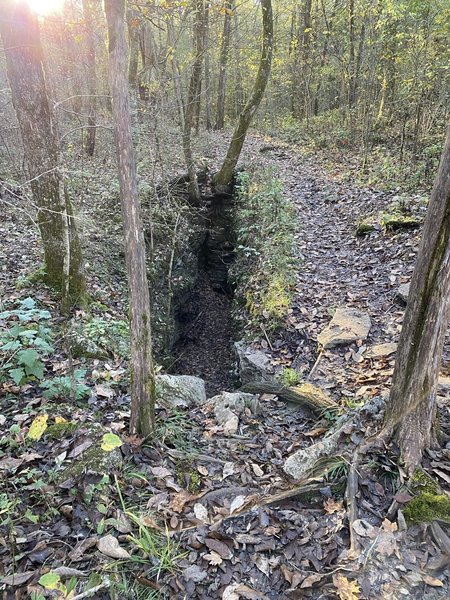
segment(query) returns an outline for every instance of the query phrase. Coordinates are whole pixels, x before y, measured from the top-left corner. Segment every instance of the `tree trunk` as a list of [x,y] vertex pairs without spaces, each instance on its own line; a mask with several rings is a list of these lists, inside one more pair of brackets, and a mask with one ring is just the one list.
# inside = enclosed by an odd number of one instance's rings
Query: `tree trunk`
[[13,104],[15,109],[23,141],[25,161],[30,181],[33,199],[37,207],[37,221],[42,239],[47,283],[62,293],[62,312],[68,312],[71,303],[82,301],[85,290],[81,250],[69,197],[65,192],[59,167],[59,157],[56,125],[47,94],[38,20],[25,1],[19,1],[0,8],[0,27],[5,53],[7,73],[10,84]]
[[169,12],[167,19],[167,35],[169,47],[170,61],[172,69],[172,75],[177,106],[179,115],[181,131],[184,131],[185,123],[184,125],[185,117],[185,107],[183,99],[180,71],[177,59],[175,46],[176,42],[175,37],[173,19],[172,15]]
[[131,318],[131,405],[130,432],[146,436],[152,433],[154,425],[155,383],[152,355],[149,288],[146,269],[145,246],[137,187],[136,164],[131,133],[131,123],[127,71],[128,51],[125,34],[125,0],[105,0],[104,5],[108,28],[109,56],[109,74],[115,131],[122,215],[125,243],[125,251],[129,290],[129,302]]
[[136,91],[138,82],[137,78],[138,74],[139,52],[139,31],[140,25],[139,16],[136,11],[132,9],[127,9],[127,24],[128,28],[129,50],[128,78],[129,84],[133,91]]
[[194,122],[195,112],[199,94],[202,70],[204,47],[204,4],[203,0],[194,0],[194,43],[195,53],[190,80],[189,86],[187,103],[185,113],[184,126],[182,138],[184,155],[189,176],[189,196],[192,203],[197,205],[200,201],[200,192],[197,180],[193,155],[191,145],[191,132]]
[[399,343],[385,425],[388,430],[393,430],[409,473],[420,463],[423,450],[435,442],[433,428],[436,411],[436,390],[444,340],[450,316],[450,126],[446,140],[426,217],[421,243],[411,283],[409,296]]
[[226,89],[226,83],[227,67],[231,33],[231,21],[233,13],[233,0],[225,0],[224,9],[225,13],[220,53],[218,89],[217,110],[216,115],[215,130],[221,130],[224,126],[225,109]]
[[333,23],[337,9],[338,3],[339,0],[334,0],[332,11],[329,19],[327,19],[323,0],[322,3],[322,10],[324,18],[326,30],[326,33],[320,61],[319,80],[315,93],[313,111],[314,116],[319,115],[319,107],[320,93],[324,78],[323,69],[328,59],[328,47],[332,31]]
[[355,102],[355,73],[356,69],[355,60],[355,7],[354,0],[348,0],[349,24],[349,49],[348,72],[348,105],[351,109]]
[[238,123],[231,140],[226,157],[219,172],[213,177],[213,182],[218,192],[222,189],[226,190],[231,183],[236,165],[238,161],[245,139],[247,132],[253,117],[257,110],[262,99],[269,78],[272,58],[273,38],[273,21],[271,0],[261,0],[261,4],[263,21],[263,40],[261,57],[257,75],[252,92],[241,114],[240,114]]
[[88,112],[88,125],[85,149],[89,156],[93,156],[95,151],[96,125],[96,91],[95,42],[93,29],[94,15],[92,0],[83,0],[82,4],[83,8],[83,14],[85,30],[86,56],[86,67],[88,98],[87,106]]
[[205,126],[207,131],[212,130],[212,112],[211,89],[211,76],[210,53],[209,47],[210,43],[209,18],[210,14],[210,2],[207,0],[205,7],[205,72],[204,76],[205,84]]

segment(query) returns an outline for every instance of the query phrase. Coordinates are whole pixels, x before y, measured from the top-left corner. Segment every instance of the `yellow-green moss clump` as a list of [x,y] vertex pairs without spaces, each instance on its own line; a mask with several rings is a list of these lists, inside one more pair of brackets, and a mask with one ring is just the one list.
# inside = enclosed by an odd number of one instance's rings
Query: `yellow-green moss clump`
[[423,492],[411,500],[408,504],[404,512],[404,516],[408,523],[415,524],[439,519],[445,521],[450,522],[450,499],[444,494],[435,494],[427,492]]
[[47,428],[44,434],[49,440],[58,440],[69,436],[79,425],[76,423],[65,421],[66,422],[55,423]]

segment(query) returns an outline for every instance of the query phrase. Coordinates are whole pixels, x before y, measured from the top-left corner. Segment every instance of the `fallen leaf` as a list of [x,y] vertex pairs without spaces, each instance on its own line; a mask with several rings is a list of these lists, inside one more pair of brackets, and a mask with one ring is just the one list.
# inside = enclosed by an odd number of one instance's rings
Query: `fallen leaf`
[[434,587],[443,587],[443,582],[440,580],[436,578],[432,577],[428,575],[423,575],[423,581],[428,585]]
[[204,554],[203,558],[208,561],[210,565],[215,566],[220,565],[223,561],[219,554],[213,551],[212,551],[208,554]]
[[324,509],[327,514],[331,514],[342,511],[343,509],[343,505],[342,501],[336,501],[335,499],[331,498],[327,498],[324,503]]
[[163,467],[151,467],[150,470],[152,474],[156,477],[163,478],[165,477],[172,476],[172,472],[168,469]]
[[97,536],[91,536],[77,543],[72,551],[68,555],[71,561],[76,562],[83,558],[85,552],[97,544],[98,538]]
[[232,552],[228,545],[221,541],[211,538],[205,538],[205,544],[209,550],[213,551],[220,555],[221,559],[230,559],[232,556]]
[[97,547],[100,552],[105,555],[111,558],[118,559],[126,558],[130,558],[131,556],[125,548],[120,547],[118,540],[113,535],[109,534],[98,540]]
[[243,506],[245,502],[246,498],[246,497],[242,495],[238,495],[231,503],[230,508],[230,515]]
[[299,587],[304,589],[312,587],[315,583],[319,582],[319,581],[325,576],[321,574],[311,574],[304,579]]
[[106,452],[110,452],[116,448],[120,447],[123,443],[119,436],[115,434],[111,433],[107,433],[103,435],[101,449]]
[[333,577],[333,583],[336,588],[340,600],[359,600],[359,595],[360,589],[358,585],[355,581],[351,581],[344,576],[340,574],[334,574]]
[[193,508],[195,516],[197,519],[205,523],[209,523],[208,511],[207,510],[202,504],[198,503],[196,503]]
[[17,573],[2,578],[0,581],[1,584],[13,586],[18,586],[22,585],[31,579],[35,573],[35,571],[25,571],[27,572]]
[[204,476],[208,476],[209,474],[208,469],[202,465],[198,465],[200,466],[197,466],[197,470],[200,474]]
[[254,463],[252,463],[251,466],[255,476],[260,477],[264,475],[264,472],[258,464]]
[[44,414],[36,417],[33,421],[30,427],[27,436],[27,438],[38,441],[42,436],[44,432],[47,428],[48,414]]
[[235,473],[234,463],[232,462],[226,462],[223,468],[222,476],[222,480],[223,480]]
[[87,440],[77,446],[69,453],[68,458],[75,458],[82,454],[83,452],[93,445],[93,441],[91,440]]
[[50,590],[57,590],[60,585],[60,575],[54,572],[48,572],[40,577],[39,582],[45,589]]
[[183,570],[183,575],[186,579],[194,581],[196,583],[203,581],[208,575],[206,571],[202,570],[196,565],[191,565]]

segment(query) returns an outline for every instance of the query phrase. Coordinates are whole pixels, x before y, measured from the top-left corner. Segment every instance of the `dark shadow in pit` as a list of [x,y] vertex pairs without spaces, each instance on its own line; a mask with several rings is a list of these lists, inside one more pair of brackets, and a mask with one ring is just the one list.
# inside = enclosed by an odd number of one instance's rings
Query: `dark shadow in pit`
[[207,229],[204,242],[199,254],[199,274],[190,296],[176,311],[176,318],[178,326],[178,338],[172,349],[173,362],[170,370],[174,373],[198,376],[205,380],[208,396],[227,390],[231,390],[236,386],[235,369],[235,356],[233,344],[236,340],[231,313],[233,291],[228,278],[228,268],[234,257],[233,204],[229,197],[210,196],[207,205]]

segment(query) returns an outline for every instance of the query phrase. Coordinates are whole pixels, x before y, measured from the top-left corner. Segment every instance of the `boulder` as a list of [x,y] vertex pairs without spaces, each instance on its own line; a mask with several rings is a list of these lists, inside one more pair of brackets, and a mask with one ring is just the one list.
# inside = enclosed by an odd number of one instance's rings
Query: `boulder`
[[346,345],[356,341],[366,339],[369,333],[371,326],[370,317],[365,313],[353,308],[338,308],[329,324],[318,336],[318,343],[325,349],[332,348],[341,345]]
[[239,375],[242,385],[252,384],[273,381],[275,370],[266,354],[260,350],[256,350],[248,346],[243,341],[235,343],[235,350],[237,355]]
[[239,416],[246,408],[250,409],[252,413],[257,414],[260,409],[258,398],[251,394],[240,392],[231,393],[229,392],[222,392],[222,393],[210,399],[209,402],[214,405],[214,412],[217,422],[223,426],[224,434],[229,435],[236,434],[239,424]]
[[205,403],[207,398],[206,393],[205,382],[200,378],[194,376],[161,374],[156,376],[156,402],[162,406],[169,407],[190,407],[196,405]]
[[395,353],[397,350],[397,343],[385,343],[381,344],[378,344],[370,347],[366,350],[364,354],[364,358],[368,358],[373,359],[385,357]]
[[406,304],[407,303],[410,289],[410,283],[406,283],[399,286],[396,296],[400,299]]

